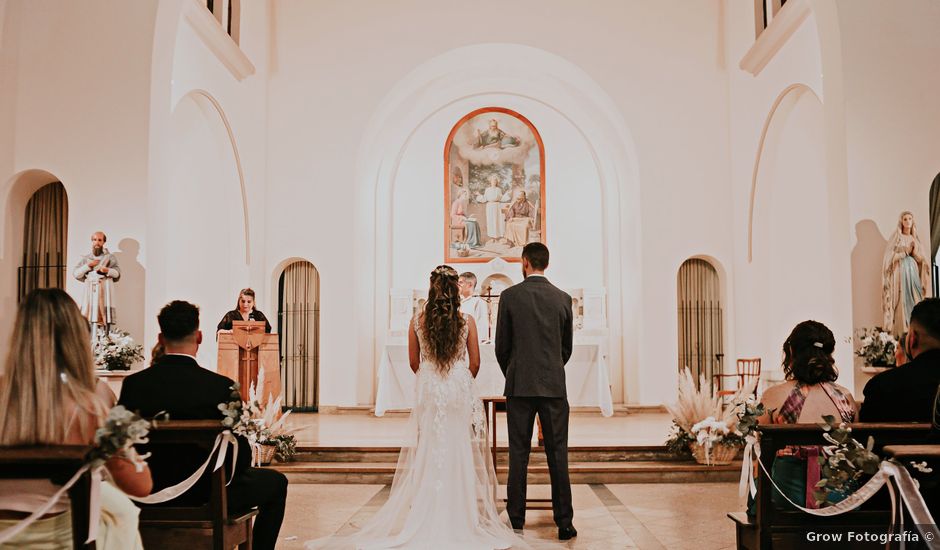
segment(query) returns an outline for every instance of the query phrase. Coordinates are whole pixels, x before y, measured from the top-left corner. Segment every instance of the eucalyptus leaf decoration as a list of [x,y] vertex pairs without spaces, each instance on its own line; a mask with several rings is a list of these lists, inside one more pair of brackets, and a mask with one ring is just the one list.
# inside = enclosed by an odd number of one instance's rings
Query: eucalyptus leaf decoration
[[157,422],[168,419],[168,414],[163,412],[159,413],[151,420],[145,419],[121,405],[116,405],[110,411],[102,426],[97,429],[94,438],[95,446],[89,454],[88,458],[92,468],[102,466],[112,457],[119,456],[133,463],[137,472],[142,471],[150,454],[141,455],[136,452],[134,445],[147,443],[150,429],[156,426]]
[[844,423],[838,423],[833,415],[824,415],[823,419],[825,423],[819,425],[824,430],[823,437],[830,445],[822,447],[818,460],[820,465],[820,481],[815,485],[814,498],[820,507],[839,501],[856,490],[862,483],[862,477],[876,474],[880,467],[881,459],[873,453],[874,439],[870,436],[864,446],[852,437],[851,428]]

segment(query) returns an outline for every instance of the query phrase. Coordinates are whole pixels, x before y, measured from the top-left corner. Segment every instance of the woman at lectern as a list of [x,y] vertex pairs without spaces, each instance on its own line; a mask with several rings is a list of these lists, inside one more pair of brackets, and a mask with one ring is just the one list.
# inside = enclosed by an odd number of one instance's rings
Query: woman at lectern
[[255,308],[255,292],[249,288],[240,290],[237,302],[236,309],[230,311],[225,314],[217,326],[217,331],[231,331],[233,321],[263,321],[265,324],[265,332],[269,334],[272,330],[271,325],[263,313],[259,310]]

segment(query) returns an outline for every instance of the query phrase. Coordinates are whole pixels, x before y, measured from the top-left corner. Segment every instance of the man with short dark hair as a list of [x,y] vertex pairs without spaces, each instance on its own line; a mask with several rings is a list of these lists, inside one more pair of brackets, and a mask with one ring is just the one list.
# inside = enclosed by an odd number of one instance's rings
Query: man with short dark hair
[[864,388],[864,400],[860,412],[860,422],[931,422],[934,402],[940,380],[940,298],[927,298],[916,305],[912,310],[910,328],[907,337],[907,351],[912,360],[908,363],[881,373],[872,378]]
[[495,341],[496,357],[506,378],[505,389],[509,443],[509,473],[507,485],[507,514],[514,529],[523,529],[526,514],[527,472],[534,421],[537,414],[541,423],[551,482],[553,515],[561,540],[567,540],[578,534],[572,523],[573,513],[568,463],[568,433],[569,415],[564,368],[573,351],[573,319],[571,297],[550,283],[543,274],[549,263],[549,250],[543,243],[526,244],[522,252],[522,266],[524,281],[503,291],[500,296]]
[[[166,305],[157,316],[160,329],[158,340],[166,353],[150,367],[127,377],[123,383],[119,403],[145,417],[151,417],[165,410],[173,420],[204,419],[224,419],[217,405],[231,401],[233,380],[200,367],[195,357],[202,340],[202,333],[199,329],[199,311],[197,306],[177,299]],[[284,514],[288,479],[277,471],[250,467],[250,449],[246,440],[240,438],[234,478],[227,489],[228,506],[237,513],[257,506],[259,512],[253,526],[253,548],[261,550],[274,549]],[[152,455],[148,460],[154,480],[154,492],[178,483],[196,471],[206,458],[204,450],[193,449],[193,454],[174,446],[172,451],[161,452],[160,448],[150,448]],[[208,477],[204,476],[192,489],[166,505],[205,502],[208,497]]]

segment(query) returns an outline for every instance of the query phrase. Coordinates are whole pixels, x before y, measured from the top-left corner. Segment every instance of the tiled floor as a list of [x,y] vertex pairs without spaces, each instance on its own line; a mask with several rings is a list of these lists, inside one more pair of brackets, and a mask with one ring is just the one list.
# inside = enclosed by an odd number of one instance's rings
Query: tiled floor
[[[727,512],[743,509],[743,501],[737,497],[737,484],[725,483],[681,484],[577,485],[572,487],[575,512],[575,523],[580,536],[561,547],[588,550],[616,550],[621,549],[716,550],[735,547],[733,523],[724,516]],[[286,518],[282,528],[279,549],[302,550],[304,541],[347,530],[350,523],[357,523],[368,518],[383,501],[388,492],[383,485],[309,485],[298,484],[290,486]],[[541,540],[558,542],[550,511],[529,511],[527,518],[525,536]],[[548,485],[530,486],[530,498],[547,498],[550,494]]]
[[[288,423],[301,429],[296,434],[300,445],[337,446],[363,446],[368,447],[397,446],[401,444],[408,417],[404,414],[391,414],[381,417],[364,414],[330,414],[296,413],[289,416]],[[666,439],[671,422],[668,413],[640,413],[604,418],[598,413],[578,412],[571,415],[569,429],[569,446],[642,445],[661,445]],[[505,445],[507,441],[505,415],[499,414],[497,422],[498,429],[497,436],[498,442]]]

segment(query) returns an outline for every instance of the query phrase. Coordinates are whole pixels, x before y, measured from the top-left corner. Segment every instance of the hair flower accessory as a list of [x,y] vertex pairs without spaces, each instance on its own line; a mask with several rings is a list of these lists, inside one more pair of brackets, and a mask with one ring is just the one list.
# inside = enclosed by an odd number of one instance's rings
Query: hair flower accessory
[[813,345],[818,348],[822,348],[824,347],[823,343],[819,342],[814,342]]

